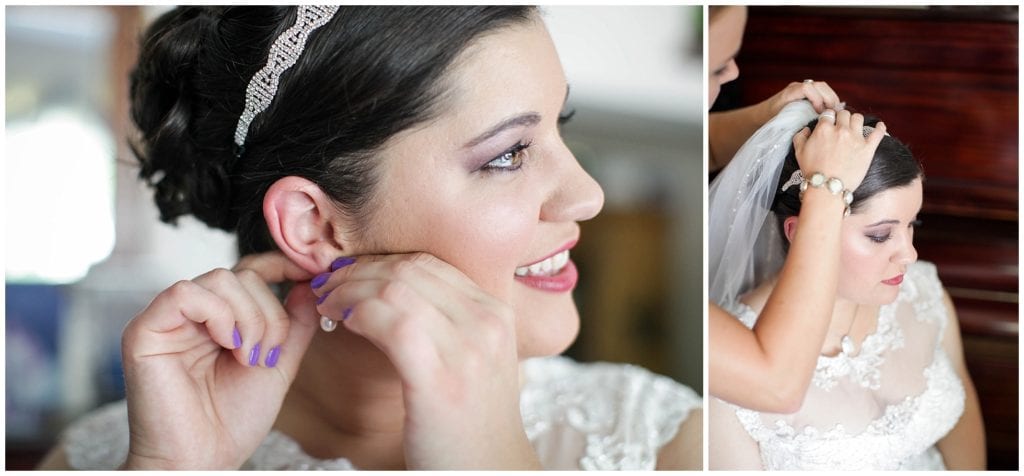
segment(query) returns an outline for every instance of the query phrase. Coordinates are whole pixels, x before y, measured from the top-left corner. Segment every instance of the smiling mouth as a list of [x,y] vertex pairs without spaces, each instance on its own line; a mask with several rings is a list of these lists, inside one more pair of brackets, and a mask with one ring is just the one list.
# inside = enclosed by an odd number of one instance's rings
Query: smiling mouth
[[529,276],[540,277],[547,277],[556,275],[562,271],[569,262],[569,250],[567,249],[553,255],[550,257],[536,263],[527,266],[517,267],[514,274],[518,277],[525,277]]

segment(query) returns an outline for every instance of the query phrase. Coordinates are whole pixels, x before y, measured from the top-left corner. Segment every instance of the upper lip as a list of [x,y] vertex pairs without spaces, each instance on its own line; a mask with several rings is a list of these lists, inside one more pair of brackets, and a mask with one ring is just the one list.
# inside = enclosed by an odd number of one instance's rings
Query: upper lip
[[549,253],[543,257],[532,261],[526,264],[517,267],[525,267],[533,265],[541,262],[552,257],[561,252],[573,248],[577,243],[579,238],[578,235],[574,237],[565,242],[564,244],[553,251]]
[[891,281],[902,277],[903,275],[904,277],[904,273],[900,273],[888,279],[885,279],[885,281]]

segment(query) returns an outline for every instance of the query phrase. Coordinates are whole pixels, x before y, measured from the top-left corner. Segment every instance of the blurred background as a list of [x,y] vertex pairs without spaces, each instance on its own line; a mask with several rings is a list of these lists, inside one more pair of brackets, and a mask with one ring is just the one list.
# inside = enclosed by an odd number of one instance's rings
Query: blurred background
[[[127,74],[135,60],[136,40],[143,26],[167,7],[5,6],[6,73],[5,120],[6,252],[5,271],[6,469],[29,469],[48,450],[67,422],[103,403],[124,397],[119,336],[122,326],[166,286],[219,266],[229,267],[235,262],[233,237],[184,218],[176,228],[160,223],[150,192],[136,179],[137,169],[124,140],[131,134],[127,118]],[[577,114],[563,129],[566,141],[585,167],[604,187],[607,204],[598,218],[583,224],[582,239],[573,255],[582,276],[575,294],[583,319],[580,337],[567,353],[580,360],[630,362],[677,379],[702,393],[702,140],[701,7],[661,6],[657,7],[548,7],[543,10],[573,90],[570,105]]]
[[908,7],[751,7],[742,48],[736,61],[740,69],[739,80],[725,85],[713,111],[758,103],[792,82],[808,78],[826,81],[854,111],[881,117],[891,134],[906,143],[925,169],[924,202],[914,239],[919,259],[936,263],[939,275],[957,310],[967,365],[978,394],[985,425],[989,469],[1018,469],[1019,378],[1019,121],[1019,22],[1017,6],[916,6]]

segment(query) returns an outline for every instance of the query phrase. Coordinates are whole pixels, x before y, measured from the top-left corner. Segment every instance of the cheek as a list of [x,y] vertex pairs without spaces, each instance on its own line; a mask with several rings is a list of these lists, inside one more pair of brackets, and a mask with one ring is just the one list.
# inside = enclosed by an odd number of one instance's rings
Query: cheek
[[856,239],[844,240],[840,263],[839,289],[841,295],[852,299],[868,291],[881,280],[880,276],[885,267],[885,263],[881,255],[878,251],[877,246],[865,239],[861,240]]
[[405,213],[418,218],[401,235],[412,239],[405,246],[430,253],[459,269],[484,290],[498,298],[507,300],[510,295],[515,267],[528,258],[525,254],[534,234],[537,222],[536,214],[531,215],[523,205],[496,203],[486,200],[467,200],[460,204],[446,201],[442,203],[421,201],[417,207],[420,213]]

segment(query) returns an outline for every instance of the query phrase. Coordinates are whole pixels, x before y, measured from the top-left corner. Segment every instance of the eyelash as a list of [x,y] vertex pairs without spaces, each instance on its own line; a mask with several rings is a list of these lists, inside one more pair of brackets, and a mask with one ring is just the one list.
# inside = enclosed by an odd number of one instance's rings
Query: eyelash
[[[874,235],[868,234],[867,237],[872,241],[879,244],[884,243],[890,239],[892,235],[891,232],[884,235]],[[912,229],[921,226],[922,222],[921,220],[914,220],[909,223],[908,228]]]
[[558,125],[561,126],[567,123],[575,116],[577,110],[573,109],[559,115],[557,122]]
[[[492,172],[510,172],[518,170],[523,166],[523,152],[532,145],[532,141],[525,143],[519,142],[496,157],[483,166],[480,170]],[[573,109],[558,115],[557,123],[559,127],[569,122],[577,112]],[[491,165],[495,162],[504,160],[512,160],[514,165],[510,166],[503,166]]]
[[[532,142],[523,143],[519,142],[503,152],[483,166],[480,170],[492,172],[510,172],[518,170],[523,166],[523,157],[524,153],[532,144]],[[512,161],[512,165],[508,166],[492,165],[499,161]]]

